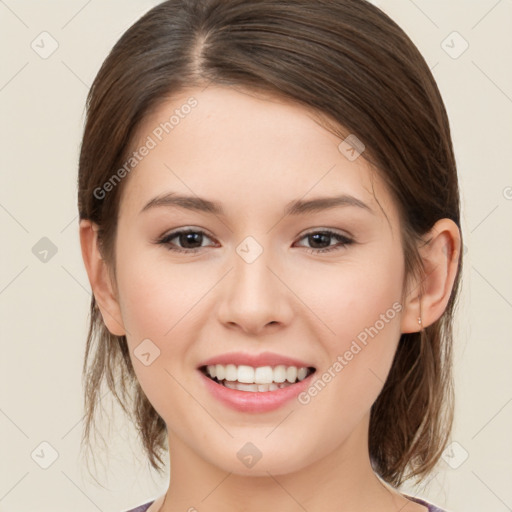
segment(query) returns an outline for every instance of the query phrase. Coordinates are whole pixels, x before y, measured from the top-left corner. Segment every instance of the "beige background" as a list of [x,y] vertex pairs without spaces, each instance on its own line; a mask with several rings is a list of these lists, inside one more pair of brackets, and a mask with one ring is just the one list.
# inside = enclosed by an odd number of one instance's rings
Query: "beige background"
[[[108,468],[98,468],[102,488],[89,477],[79,457],[82,410],[81,368],[85,341],[90,288],[80,255],[76,198],[77,161],[87,91],[105,56],[123,32],[157,1],[153,0],[74,0],[70,1],[0,0],[1,65],[0,70],[1,149],[0,212],[2,262],[0,266],[1,355],[0,365],[0,511],[122,511],[163,493],[169,475],[160,478],[149,470],[126,419],[112,425],[111,451]],[[466,259],[457,333],[456,358],[457,408],[452,450],[448,451],[427,486],[407,490],[454,512],[512,511],[512,373],[510,369],[512,357],[512,181],[510,148],[512,139],[512,0],[382,0],[377,3],[410,35],[432,68],[449,112],[461,182]],[[43,262],[35,254],[42,237],[47,237],[58,251]],[[52,48],[50,36],[40,36],[46,30],[58,44],[56,51],[45,59],[32,49],[44,37],[46,51]],[[455,59],[464,42],[451,32],[457,31],[470,47]],[[51,462],[53,452],[58,458],[45,470],[41,466]]]

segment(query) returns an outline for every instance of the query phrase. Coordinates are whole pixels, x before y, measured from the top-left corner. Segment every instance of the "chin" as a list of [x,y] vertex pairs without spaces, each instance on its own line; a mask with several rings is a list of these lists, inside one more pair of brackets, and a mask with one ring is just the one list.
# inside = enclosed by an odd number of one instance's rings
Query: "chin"
[[[241,476],[268,477],[270,472],[271,475],[280,475],[292,473],[300,470],[306,467],[312,461],[304,459],[304,447],[291,446],[288,452],[280,451],[262,441],[261,443],[248,441],[243,443],[236,442],[236,447],[234,451],[220,453],[216,461],[210,461],[224,471]],[[256,446],[264,444],[268,447],[259,450]]]

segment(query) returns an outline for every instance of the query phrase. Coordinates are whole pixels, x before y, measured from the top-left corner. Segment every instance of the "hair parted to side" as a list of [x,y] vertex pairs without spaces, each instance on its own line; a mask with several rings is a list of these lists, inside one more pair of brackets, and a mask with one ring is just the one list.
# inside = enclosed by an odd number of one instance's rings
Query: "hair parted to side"
[[[99,200],[93,192],[104,185],[127,158],[142,120],[153,110],[184,88],[217,84],[266,93],[299,103],[324,117],[338,135],[355,134],[366,146],[363,156],[386,182],[400,212],[406,276],[425,276],[417,246],[439,218],[451,218],[460,228],[459,191],[448,118],[439,90],[425,60],[403,30],[384,13],[365,0],[168,0],[154,7],[124,33],[104,62],[95,79],[87,98],[87,115],[79,162],[78,203],[80,219],[90,219],[99,226],[98,236],[103,256],[115,280],[114,253],[119,201],[126,178]],[[438,461],[450,435],[453,420],[452,323],[462,267],[462,254],[449,303],[439,320],[417,333],[402,334],[388,378],[371,411],[369,447],[373,468],[380,477],[395,486],[412,477],[421,482]],[[106,384],[126,413],[134,419],[152,467],[162,472],[167,438],[167,427],[139,386],[130,360],[126,337],[112,335],[106,328],[93,295],[90,307],[90,323],[84,359],[85,421],[82,440],[89,443],[102,383]]]

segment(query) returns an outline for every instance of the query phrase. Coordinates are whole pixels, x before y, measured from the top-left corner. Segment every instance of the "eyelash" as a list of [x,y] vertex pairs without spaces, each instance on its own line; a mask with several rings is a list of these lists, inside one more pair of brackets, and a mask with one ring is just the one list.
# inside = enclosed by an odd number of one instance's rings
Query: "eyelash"
[[[321,249],[309,248],[307,252],[311,254],[317,254],[340,250],[345,247],[354,243],[354,241],[345,236],[325,228],[324,230],[313,231],[303,235],[301,239],[318,234],[328,235],[338,240],[340,243],[334,246]],[[204,231],[197,229],[184,229],[182,230],[178,230],[164,236],[156,241],[156,243],[167,246],[168,250],[179,253],[195,253],[203,249],[203,247],[188,249],[179,248],[170,244],[170,240],[182,235],[193,233],[205,235],[210,238]]]

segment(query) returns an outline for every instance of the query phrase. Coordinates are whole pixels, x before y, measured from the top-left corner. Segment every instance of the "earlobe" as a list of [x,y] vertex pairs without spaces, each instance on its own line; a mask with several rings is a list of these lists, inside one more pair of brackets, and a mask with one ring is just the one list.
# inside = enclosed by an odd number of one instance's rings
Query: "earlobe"
[[109,331],[114,335],[121,336],[126,334],[122,319],[120,307],[114,292],[111,280],[106,263],[102,257],[98,246],[97,225],[91,221],[86,219],[82,219],[79,226],[82,257],[93,293],[103,318],[103,320]]
[[418,278],[413,282],[406,295],[401,322],[401,333],[417,332],[437,321],[442,315],[450,298],[458,268],[461,243],[461,238],[458,226],[450,219],[445,218],[438,221],[424,238],[426,243],[418,248],[423,263],[424,273],[422,277]]

